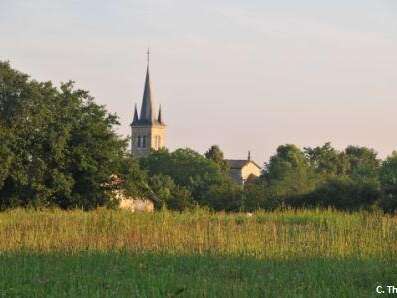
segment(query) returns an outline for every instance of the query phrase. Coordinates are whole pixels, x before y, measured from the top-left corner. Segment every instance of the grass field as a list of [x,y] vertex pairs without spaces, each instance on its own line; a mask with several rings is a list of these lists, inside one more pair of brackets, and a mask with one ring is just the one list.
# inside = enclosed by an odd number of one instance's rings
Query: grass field
[[260,212],[251,217],[241,214],[229,215],[198,210],[184,213],[160,212],[152,214],[131,214],[127,212],[104,210],[92,212],[48,210],[43,211],[23,210],[13,210],[0,214],[0,297],[338,297],[379,297],[375,290],[377,286],[397,285],[397,217],[388,216],[378,213],[356,213],[350,214],[331,211],[287,211],[268,213]]

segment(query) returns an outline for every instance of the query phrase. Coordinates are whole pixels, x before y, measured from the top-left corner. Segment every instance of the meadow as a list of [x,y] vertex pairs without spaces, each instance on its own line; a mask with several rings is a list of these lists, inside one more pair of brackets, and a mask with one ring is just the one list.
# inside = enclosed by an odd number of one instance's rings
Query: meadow
[[0,213],[0,297],[226,297],[377,297],[376,286],[397,285],[397,217],[375,212],[344,213],[331,210],[287,210],[272,212],[258,212],[253,215],[214,213],[201,209],[181,213],[166,211],[132,214],[128,212],[99,209],[93,212],[49,210],[26,210],[18,209]]

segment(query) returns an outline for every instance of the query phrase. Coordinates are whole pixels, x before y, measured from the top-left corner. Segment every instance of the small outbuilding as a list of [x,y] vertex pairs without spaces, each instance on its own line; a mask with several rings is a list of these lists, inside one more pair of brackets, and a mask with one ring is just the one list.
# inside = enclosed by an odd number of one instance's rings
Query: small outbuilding
[[152,200],[143,198],[132,198],[126,197],[124,196],[120,201],[119,207],[120,209],[124,209],[133,212],[153,212],[154,210],[154,204]]
[[[150,198],[130,197],[121,187],[123,182],[120,178],[115,175],[111,175],[111,182],[106,185],[115,188],[111,190],[111,195],[113,199],[119,201],[119,208],[127,210],[133,212],[154,212],[155,207],[154,203],[155,199]],[[154,193],[153,196],[154,198]]]
[[239,160],[227,159],[225,160],[229,166],[231,178],[240,184],[244,184],[247,180],[254,178],[259,177],[261,173],[261,168],[258,164],[251,160],[250,151],[248,154],[248,159],[244,160]]

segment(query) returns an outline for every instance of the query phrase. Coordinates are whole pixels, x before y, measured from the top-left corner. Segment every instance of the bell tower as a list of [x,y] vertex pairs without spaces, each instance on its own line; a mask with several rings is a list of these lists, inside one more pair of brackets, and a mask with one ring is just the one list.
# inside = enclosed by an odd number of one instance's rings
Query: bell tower
[[145,157],[150,153],[151,149],[158,150],[165,146],[165,134],[166,126],[162,118],[161,105],[159,109],[157,116],[154,109],[150,78],[149,62],[150,53],[148,49],[147,54],[147,66],[144,90],[140,114],[138,115],[137,105],[135,104],[134,116],[131,125],[131,153],[137,158]]

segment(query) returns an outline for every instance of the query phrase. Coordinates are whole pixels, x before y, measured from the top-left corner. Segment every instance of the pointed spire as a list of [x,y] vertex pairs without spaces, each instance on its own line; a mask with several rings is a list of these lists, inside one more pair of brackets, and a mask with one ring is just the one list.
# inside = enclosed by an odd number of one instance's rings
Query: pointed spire
[[134,112],[133,123],[137,123],[139,120],[137,108],[137,104],[135,104],[135,108]]
[[251,161],[251,153],[252,152],[248,151],[248,161]]
[[163,124],[162,119],[162,113],[161,104],[159,107],[158,119],[157,119],[160,124]]
[[140,117],[140,121],[144,121],[151,124],[153,121],[153,104],[151,95],[150,76],[149,69],[149,65],[147,65],[147,69],[145,83],[144,91],[141,109]]
[[147,65],[146,76],[141,108],[139,116],[136,108],[135,109],[136,117],[134,114],[134,119],[133,123],[141,125],[163,124],[162,119],[161,110],[161,106],[158,114],[156,118],[152,96],[151,84],[150,77],[150,51],[148,48],[147,55]]

